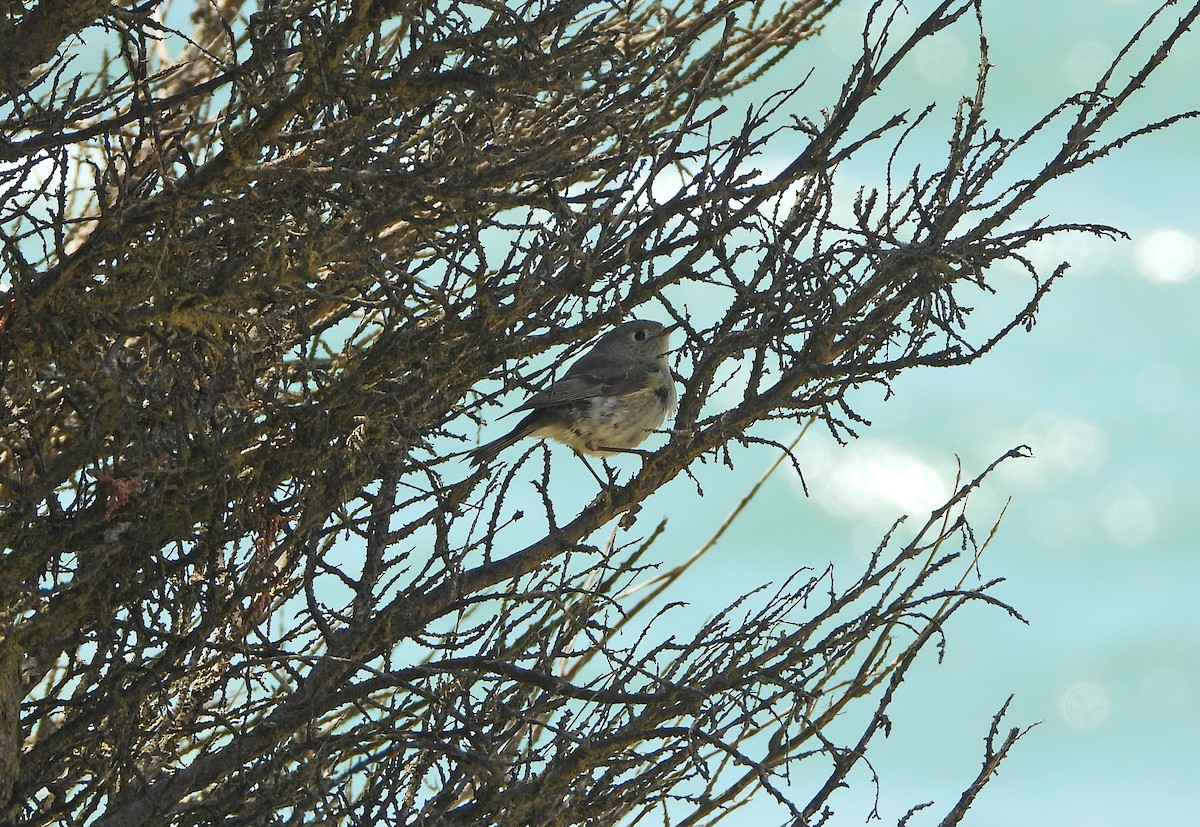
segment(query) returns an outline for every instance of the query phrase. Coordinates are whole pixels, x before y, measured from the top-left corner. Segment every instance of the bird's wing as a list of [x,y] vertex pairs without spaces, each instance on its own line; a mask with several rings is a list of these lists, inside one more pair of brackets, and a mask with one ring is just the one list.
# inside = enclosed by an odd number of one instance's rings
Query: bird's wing
[[646,387],[654,370],[647,368],[635,368],[619,375],[606,377],[587,373],[570,373],[544,390],[534,394],[511,413],[518,411],[556,406],[599,396],[619,396],[631,393]]

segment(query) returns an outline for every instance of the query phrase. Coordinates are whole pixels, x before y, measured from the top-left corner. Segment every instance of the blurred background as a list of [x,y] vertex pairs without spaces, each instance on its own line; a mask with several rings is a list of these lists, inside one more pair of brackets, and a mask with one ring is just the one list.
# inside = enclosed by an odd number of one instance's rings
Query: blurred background
[[[732,596],[807,565],[820,569],[832,561],[848,580],[896,517],[908,513],[916,525],[952,492],[958,457],[968,478],[1012,446],[1028,444],[1035,458],[1006,463],[972,502],[977,530],[985,531],[1011,497],[996,538],[981,562],[982,576],[1006,578],[995,594],[1015,606],[1030,622],[1025,626],[1000,611],[971,607],[951,624],[943,663],[931,648],[904,685],[891,716],[895,729],[868,753],[879,777],[878,812],[888,824],[924,800],[948,806],[978,773],[990,719],[1012,693],[1009,725],[1039,724],[1025,737],[971,810],[968,825],[1191,825],[1200,810],[1200,611],[1196,607],[1200,442],[1195,433],[1200,345],[1200,219],[1195,207],[1200,180],[1200,123],[1188,122],[1145,138],[1043,192],[1026,217],[1111,224],[1131,235],[1121,242],[1066,235],[1035,250],[1035,260],[1050,270],[1065,259],[1072,269],[1047,297],[1032,332],[1017,331],[974,366],[905,374],[889,400],[865,390],[856,401],[872,424],[845,448],[815,427],[799,448],[810,495],[806,497],[795,473],[781,468],[713,552],[689,574],[682,591],[701,618]],[[1091,87],[1157,4],[1146,0],[1008,0],[983,4],[990,49],[988,124],[1014,137],[1069,95]],[[926,44],[905,72],[880,91],[881,112],[938,102],[932,122],[944,137],[959,97],[973,94],[978,57],[975,23],[969,19]],[[647,511],[676,515],[671,527],[672,557],[702,543],[772,459],[765,453],[744,455],[734,472],[703,473],[705,500],[683,479],[652,499]],[[858,48],[869,2],[851,0],[827,19],[826,30],[766,80],[780,85],[813,70],[807,89],[792,109],[812,117],[834,97]],[[1186,38],[1127,110],[1124,125],[1200,107],[1200,31]],[[863,824],[877,804],[869,775],[859,772],[831,824]],[[839,176],[869,186],[880,184],[891,143],[870,148]],[[786,815],[762,795],[736,822],[777,823]],[[946,148],[943,137],[918,148],[935,165]],[[741,111],[762,97],[760,88],[730,106]],[[915,16],[928,4],[909,3]]]

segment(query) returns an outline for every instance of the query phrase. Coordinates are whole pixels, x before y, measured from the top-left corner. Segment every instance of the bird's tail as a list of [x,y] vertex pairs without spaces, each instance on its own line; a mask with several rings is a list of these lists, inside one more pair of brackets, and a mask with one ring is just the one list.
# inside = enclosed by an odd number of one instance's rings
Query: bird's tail
[[502,451],[519,440],[531,434],[536,428],[535,411],[521,420],[508,434],[474,449],[467,454],[469,462],[476,466],[489,464]]

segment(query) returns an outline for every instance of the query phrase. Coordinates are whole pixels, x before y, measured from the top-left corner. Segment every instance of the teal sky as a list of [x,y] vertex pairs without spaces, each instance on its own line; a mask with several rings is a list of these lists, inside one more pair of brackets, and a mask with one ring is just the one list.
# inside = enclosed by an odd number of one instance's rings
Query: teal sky
[[[916,523],[951,491],[957,455],[971,476],[1010,446],[1029,443],[1036,457],[1003,468],[974,501],[976,522],[987,525],[1012,497],[998,536],[982,561],[983,576],[1007,578],[997,592],[1030,620],[1026,627],[998,611],[968,610],[950,627],[945,662],[929,657],[910,678],[893,713],[894,733],[869,753],[881,780],[880,812],[886,825],[923,800],[948,805],[977,773],[990,718],[1009,694],[1015,694],[1009,725],[1041,723],[1024,739],[965,820],[970,825],[1194,825],[1200,801],[1194,775],[1200,759],[1200,623],[1195,594],[1200,579],[1195,514],[1200,447],[1194,431],[1200,339],[1200,222],[1195,207],[1200,175],[1200,123],[1187,123],[1137,142],[1111,158],[1046,190],[1031,212],[1057,221],[1110,223],[1130,233],[1131,240],[1111,243],[1067,236],[1038,250],[1039,261],[1071,261],[1070,275],[1049,294],[1032,333],[1016,332],[984,360],[966,368],[910,373],[897,382],[893,399],[860,396],[861,409],[875,423],[845,449],[819,433],[800,448],[811,496],[805,499],[793,475],[781,472],[688,583],[699,615],[731,593],[782,577],[799,565],[837,564],[847,579],[894,518],[908,512]],[[1155,4],[1144,0],[1007,0],[984,4],[992,61],[988,123],[1010,135],[1021,132],[1062,98],[1091,84]],[[879,94],[887,110],[938,101],[934,124],[946,124],[959,97],[973,91],[977,54],[969,20],[922,49],[913,65]],[[815,69],[807,102],[833,94],[855,52],[867,2],[849,2],[831,17],[821,38],[801,48],[782,71],[784,78]],[[1200,106],[1200,32],[1186,39],[1129,109],[1123,125]],[[711,492],[725,486],[738,492],[770,461],[764,453],[723,478],[705,474],[709,504],[688,527],[675,526],[674,542],[701,541],[725,516]],[[872,809],[874,790],[862,773],[840,799],[835,825],[863,824]],[[655,505],[669,514],[696,507],[695,489],[680,480]],[[887,144],[846,171],[865,185],[882,172]],[[743,823],[775,823],[786,815],[764,800]],[[937,823],[936,808],[913,825]],[[945,141],[928,147],[932,162]],[[916,13],[933,4],[908,3]]]

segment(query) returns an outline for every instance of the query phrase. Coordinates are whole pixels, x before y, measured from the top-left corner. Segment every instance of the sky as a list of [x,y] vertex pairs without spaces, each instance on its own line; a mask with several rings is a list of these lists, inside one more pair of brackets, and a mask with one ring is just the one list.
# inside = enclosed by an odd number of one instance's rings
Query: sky
[[[1070,274],[1049,293],[1032,332],[1018,331],[974,366],[907,373],[886,402],[866,391],[858,402],[873,424],[844,448],[815,430],[799,447],[809,496],[792,472],[780,472],[700,568],[688,575],[699,612],[710,596],[781,578],[797,566],[833,564],[850,572],[898,515],[924,515],[950,493],[958,461],[971,477],[1007,448],[1027,443],[1035,457],[1003,466],[973,501],[978,524],[988,524],[1008,504],[998,533],[981,564],[983,576],[1006,578],[996,593],[1029,619],[1026,626],[1000,612],[977,609],[955,618],[943,663],[927,657],[910,677],[893,712],[895,731],[869,754],[881,780],[879,811],[888,825],[919,801],[952,802],[978,771],[988,723],[1011,693],[1010,726],[1036,724],[975,804],[964,824],[974,827],[1062,825],[1194,824],[1200,800],[1193,776],[1200,759],[1200,622],[1194,593],[1200,580],[1196,512],[1200,447],[1193,425],[1200,394],[1200,219],[1194,200],[1200,181],[1200,123],[1186,123],[1134,143],[1119,154],[1045,191],[1033,211],[1057,220],[1113,224],[1131,235],[1123,242],[1064,237],[1035,252],[1041,261],[1071,261]],[[1007,0],[983,4],[990,45],[989,123],[1012,135],[1028,126],[1057,101],[1091,84],[1155,4],[1142,0]],[[970,20],[924,47],[911,67],[879,95],[890,106],[938,101],[940,116],[948,119],[958,98],[972,91],[978,58]],[[829,18],[820,39],[800,48],[781,71],[792,75],[812,69],[811,103],[834,91],[855,51],[867,2],[849,2]],[[1200,32],[1187,37],[1129,108],[1126,124],[1200,106]],[[834,825],[865,824],[876,793],[862,774],[835,804]],[[868,186],[887,158],[867,156],[850,172]],[[659,494],[676,512],[695,495],[684,484]],[[769,824],[784,814],[764,802],[746,814]],[[692,527],[698,542],[724,518],[718,511]],[[937,824],[937,807],[911,824]]]

